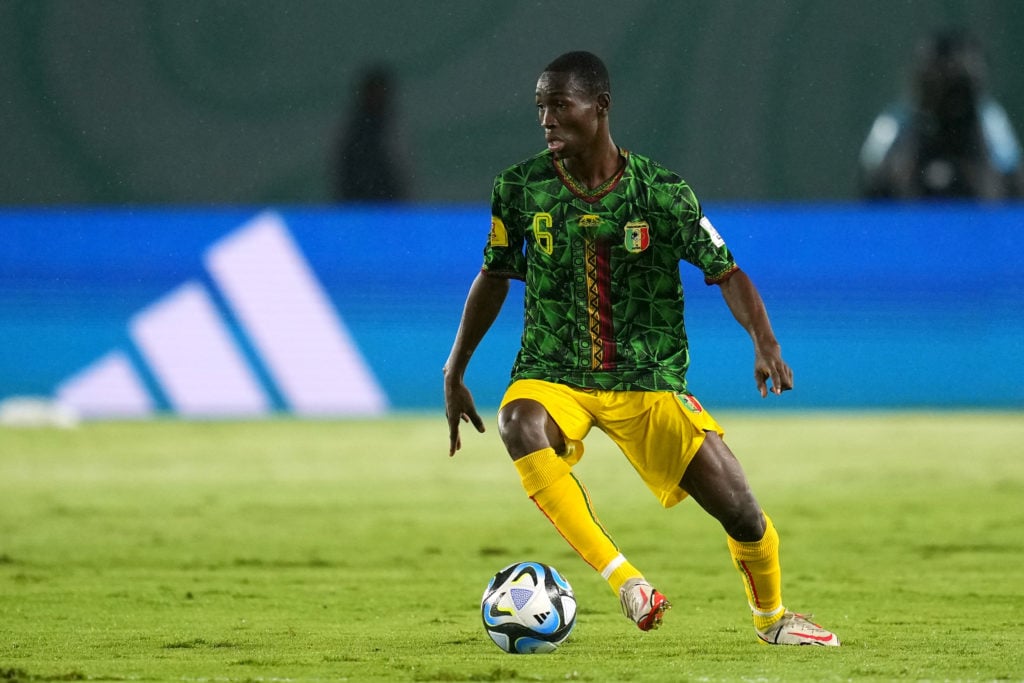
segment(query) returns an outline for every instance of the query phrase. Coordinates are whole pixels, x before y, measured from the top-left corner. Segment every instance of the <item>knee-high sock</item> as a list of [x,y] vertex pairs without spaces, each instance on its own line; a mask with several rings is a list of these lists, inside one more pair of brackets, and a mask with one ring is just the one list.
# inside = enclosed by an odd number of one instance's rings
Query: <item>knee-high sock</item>
[[765,514],[766,529],[762,539],[754,542],[740,542],[727,536],[728,545],[734,564],[741,575],[756,628],[763,630],[781,619],[785,611],[781,595],[781,572],[779,556],[779,536],[770,518]]
[[527,494],[575,551],[607,580],[616,595],[626,580],[642,575],[626,560],[599,521],[593,510],[587,489],[572,475],[570,466],[549,447],[527,455],[514,462]]

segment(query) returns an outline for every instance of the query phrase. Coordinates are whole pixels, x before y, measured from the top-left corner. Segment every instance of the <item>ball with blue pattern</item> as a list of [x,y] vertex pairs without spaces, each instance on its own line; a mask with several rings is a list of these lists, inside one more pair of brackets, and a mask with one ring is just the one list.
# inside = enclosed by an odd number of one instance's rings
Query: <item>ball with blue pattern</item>
[[481,601],[481,612],[485,630],[499,648],[513,654],[552,653],[570,634],[575,624],[576,602],[572,588],[556,569],[543,563],[529,561],[511,564],[497,572],[487,585]]

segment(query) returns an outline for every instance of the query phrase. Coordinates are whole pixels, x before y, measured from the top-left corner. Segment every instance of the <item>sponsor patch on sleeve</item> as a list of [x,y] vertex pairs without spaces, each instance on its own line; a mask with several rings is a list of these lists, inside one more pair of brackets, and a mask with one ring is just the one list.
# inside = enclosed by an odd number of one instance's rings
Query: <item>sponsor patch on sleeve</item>
[[725,245],[725,241],[718,232],[707,217],[703,216],[700,220],[699,224],[709,236],[715,247],[720,248]]
[[508,246],[508,237],[506,228],[502,220],[496,216],[492,216],[489,238],[489,246],[494,247],[504,247]]

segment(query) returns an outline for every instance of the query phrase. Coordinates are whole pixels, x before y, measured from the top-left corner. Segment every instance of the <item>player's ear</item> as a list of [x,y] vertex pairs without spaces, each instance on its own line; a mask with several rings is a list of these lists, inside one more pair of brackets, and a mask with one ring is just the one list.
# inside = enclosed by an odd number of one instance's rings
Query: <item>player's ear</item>
[[610,93],[606,92],[602,92],[597,97],[597,108],[599,115],[606,116],[610,108],[611,102]]

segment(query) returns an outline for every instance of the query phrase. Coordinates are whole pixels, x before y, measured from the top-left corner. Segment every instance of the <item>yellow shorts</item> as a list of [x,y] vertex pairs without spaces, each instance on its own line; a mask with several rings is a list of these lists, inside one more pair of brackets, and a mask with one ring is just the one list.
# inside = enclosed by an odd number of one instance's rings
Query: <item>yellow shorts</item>
[[688,495],[679,485],[686,468],[703,442],[706,432],[712,431],[724,436],[724,431],[693,395],[668,392],[629,391],[612,391],[574,388],[540,380],[517,380],[510,385],[501,402],[502,407],[513,400],[530,399],[542,404],[559,427],[568,442],[573,442],[574,449],[566,455],[566,461],[572,466],[583,456],[582,440],[595,426],[607,434],[618,446],[664,507],[675,505]]

